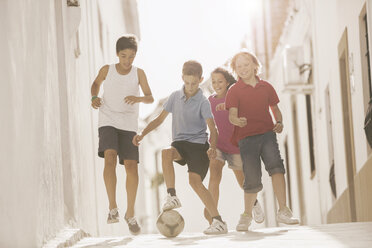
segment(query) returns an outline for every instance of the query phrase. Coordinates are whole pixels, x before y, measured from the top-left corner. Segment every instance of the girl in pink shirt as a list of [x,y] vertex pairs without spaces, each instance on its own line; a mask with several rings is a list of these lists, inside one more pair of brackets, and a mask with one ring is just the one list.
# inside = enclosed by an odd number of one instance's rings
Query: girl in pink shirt
[[[242,162],[239,149],[238,147],[233,145],[230,141],[233,133],[234,127],[229,120],[229,112],[225,108],[225,99],[229,87],[236,82],[235,78],[226,70],[218,66],[211,74],[212,82],[212,86],[215,92],[209,98],[214,119],[219,133],[216,151],[217,155],[215,159],[211,159],[209,164],[210,172],[210,179],[208,188],[217,204],[218,204],[219,194],[219,187],[222,176],[222,170],[226,160],[229,168],[233,170],[238,183],[242,189],[243,186],[244,176],[242,169]],[[265,217],[260,204],[256,201],[253,211],[254,218],[257,223],[262,223]],[[207,210],[204,208],[204,217],[210,222],[212,220]]]

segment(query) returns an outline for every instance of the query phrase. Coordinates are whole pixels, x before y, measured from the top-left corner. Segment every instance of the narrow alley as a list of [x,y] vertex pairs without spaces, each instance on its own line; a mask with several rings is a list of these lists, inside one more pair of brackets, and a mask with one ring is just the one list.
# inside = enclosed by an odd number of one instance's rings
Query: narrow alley
[[[0,93],[0,248],[70,247],[297,247],[372,247],[372,37],[372,0],[36,0],[0,0]],[[185,220],[184,230],[179,236],[169,239],[160,235],[156,224],[159,213],[176,207]],[[272,146],[257,142],[248,144],[242,141],[265,136]],[[229,233],[219,236],[209,236],[202,233],[207,227],[210,232]],[[284,226],[292,221],[298,225]],[[137,237],[130,232],[142,232]],[[262,220],[254,219],[261,214]]]

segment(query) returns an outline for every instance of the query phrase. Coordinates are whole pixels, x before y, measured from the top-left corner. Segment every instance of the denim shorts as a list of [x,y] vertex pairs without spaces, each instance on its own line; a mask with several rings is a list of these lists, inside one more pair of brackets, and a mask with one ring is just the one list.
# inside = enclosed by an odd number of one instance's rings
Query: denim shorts
[[281,157],[275,132],[270,131],[262,134],[251,136],[244,138],[239,141],[239,145],[241,156],[243,163],[243,170],[245,178],[243,188],[246,193],[256,193],[262,190],[263,186],[261,180],[262,175],[261,168],[261,160],[263,161],[266,170],[269,174],[271,176],[276,173],[280,173],[284,174],[285,172],[283,161]]
[[229,168],[235,170],[243,170],[242,161],[240,154],[231,154],[224,152],[217,148],[216,151],[217,154],[215,159],[225,163],[226,160]]

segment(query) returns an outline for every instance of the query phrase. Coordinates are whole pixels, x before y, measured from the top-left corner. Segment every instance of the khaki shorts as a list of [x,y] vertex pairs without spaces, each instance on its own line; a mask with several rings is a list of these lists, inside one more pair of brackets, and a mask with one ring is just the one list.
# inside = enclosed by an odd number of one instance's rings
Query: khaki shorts
[[235,170],[243,170],[243,165],[242,160],[240,154],[231,154],[224,152],[217,148],[216,151],[217,155],[215,159],[223,162],[227,161],[228,165],[229,168]]

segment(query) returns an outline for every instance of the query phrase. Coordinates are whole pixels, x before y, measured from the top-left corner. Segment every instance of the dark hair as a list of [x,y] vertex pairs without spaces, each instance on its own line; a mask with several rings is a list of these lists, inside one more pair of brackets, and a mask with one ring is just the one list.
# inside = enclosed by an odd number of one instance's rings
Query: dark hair
[[128,36],[123,36],[117,40],[116,45],[116,52],[118,53],[123,50],[127,49],[131,49],[137,52],[137,40],[135,36],[133,35],[126,35]]
[[182,73],[184,75],[189,75],[196,76],[200,78],[201,78],[203,72],[202,67],[200,63],[194,60],[190,60],[186,62],[185,62],[183,66]]
[[211,74],[216,73],[221,73],[224,77],[228,83],[227,89],[233,85],[235,82],[236,84],[236,79],[234,77],[230,72],[225,69],[221,67],[218,67],[214,70],[213,70]]

